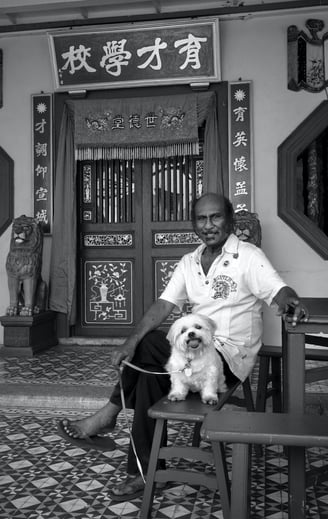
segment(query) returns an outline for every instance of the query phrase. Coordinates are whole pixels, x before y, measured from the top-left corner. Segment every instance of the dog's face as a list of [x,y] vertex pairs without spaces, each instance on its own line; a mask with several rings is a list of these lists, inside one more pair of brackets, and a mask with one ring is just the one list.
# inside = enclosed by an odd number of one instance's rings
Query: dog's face
[[206,348],[207,345],[211,343],[215,330],[215,323],[210,318],[197,314],[189,314],[175,321],[168,332],[167,338],[173,348],[174,346],[184,352],[188,351],[197,353],[196,352]]

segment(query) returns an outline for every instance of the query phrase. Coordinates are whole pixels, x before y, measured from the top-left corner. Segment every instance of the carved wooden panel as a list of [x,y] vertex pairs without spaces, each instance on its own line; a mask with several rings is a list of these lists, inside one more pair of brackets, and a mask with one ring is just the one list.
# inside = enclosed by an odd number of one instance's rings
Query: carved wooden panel
[[294,25],[288,27],[288,89],[295,91],[303,89],[310,92],[319,92],[326,88],[328,84],[326,70],[325,72],[328,44],[328,31],[323,32],[325,25],[322,20],[314,19],[308,19],[305,24],[307,31],[300,30]]
[[84,282],[85,290],[84,294],[85,324],[99,325],[114,323],[117,324],[130,324],[133,319],[132,265],[132,261],[85,261],[84,266]]

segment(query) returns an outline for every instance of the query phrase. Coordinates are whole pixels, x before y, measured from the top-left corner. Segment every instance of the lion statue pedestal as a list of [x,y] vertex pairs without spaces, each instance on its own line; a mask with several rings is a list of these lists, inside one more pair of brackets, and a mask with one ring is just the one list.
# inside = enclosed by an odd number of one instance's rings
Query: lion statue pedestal
[[47,310],[47,286],[41,276],[43,241],[43,236],[40,224],[34,218],[23,215],[14,220],[12,228],[10,247],[6,263],[10,301],[6,312],[6,316],[0,317],[0,321],[4,328],[4,346],[9,348],[22,349],[26,354],[29,347],[30,354],[52,346],[58,343],[55,328],[55,312]]

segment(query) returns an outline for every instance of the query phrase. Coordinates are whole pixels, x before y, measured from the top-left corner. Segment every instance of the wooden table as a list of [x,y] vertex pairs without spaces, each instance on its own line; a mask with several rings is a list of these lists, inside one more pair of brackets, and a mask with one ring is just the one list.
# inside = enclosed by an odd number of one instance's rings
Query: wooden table
[[[307,323],[299,323],[296,327],[292,327],[289,323],[285,323],[282,332],[283,360],[283,386],[284,412],[300,414],[304,413],[305,403],[305,334],[318,333],[322,332],[328,334],[328,298],[301,298],[303,303],[307,306],[310,316]],[[302,447],[288,447],[289,473],[289,519],[299,519],[306,518],[305,492],[306,488],[305,473],[305,449]]]

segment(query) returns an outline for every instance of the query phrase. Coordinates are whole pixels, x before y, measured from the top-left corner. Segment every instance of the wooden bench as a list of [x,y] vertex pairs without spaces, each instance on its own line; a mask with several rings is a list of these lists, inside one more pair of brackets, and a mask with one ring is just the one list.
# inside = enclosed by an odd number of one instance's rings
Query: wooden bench
[[[259,412],[264,412],[266,409],[266,402],[268,398],[272,397],[272,408],[273,412],[281,412],[283,407],[282,402],[282,347],[263,344],[259,352],[259,366],[258,379],[255,409]],[[328,361],[328,336],[323,336],[306,334],[306,341],[305,358],[309,361]],[[321,380],[328,379],[328,362],[327,366],[307,368],[305,373],[306,383],[312,383]],[[322,346],[320,347],[310,347],[309,345]]]
[[[250,487],[251,483],[250,444],[280,445],[298,447],[308,447],[313,446],[328,447],[328,416],[278,413],[263,413],[224,411],[211,411],[206,416],[201,431],[201,435],[203,439],[211,442],[214,456],[216,472],[220,493],[227,497],[230,504],[229,510],[222,506],[224,519],[250,519]],[[222,454],[222,442],[233,443],[231,483],[229,480],[227,468],[221,466],[222,460],[225,464],[225,458]],[[218,466],[216,460],[220,461]]]

